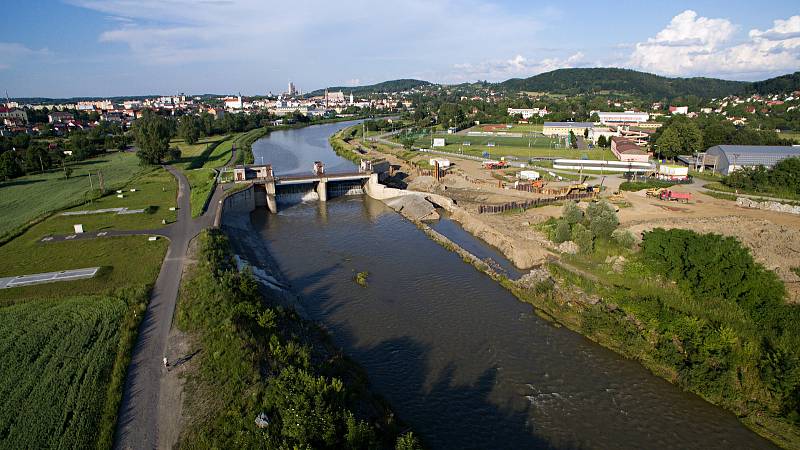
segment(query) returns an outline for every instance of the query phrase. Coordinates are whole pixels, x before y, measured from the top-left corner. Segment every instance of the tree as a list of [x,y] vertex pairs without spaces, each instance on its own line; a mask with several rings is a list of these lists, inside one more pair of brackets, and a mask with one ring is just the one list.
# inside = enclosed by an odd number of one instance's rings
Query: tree
[[606,147],[607,145],[607,140],[605,136],[606,135],[600,135],[597,142],[597,145],[601,147]]
[[187,143],[191,145],[195,144],[201,135],[201,126],[197,117],[193,116],[184,116],[180,121],[178,129],[178,136],[184,140]]
[[564,242],[569,240],[571,232],[570,225],[567,221],[562,219],[558,221],[553,235],[553,242],[557,244]]
[[588,138],[589,134],[589,132],[588,128],[585,128],[584,131],[583,136],[584,134],[584,138]]
[[160,164],[167,152],[169,147],[169,141],[171,137],[171,128],[167,119],[154,113],[149,110],[145,110],[141,118],[135,121],[133,125],[134,136],[138,150],[137,154],[142,164]]
[[580,223],[573,225],[571,240],[577,244],[579,248],[581,253],[589,253],[593,250],[594,238],[592,232],[581,224]]
[[562,210],[562,217],[567,223],[571,225],[580,222],[583,218],[584,213],[582,209],[578,206],[576,202],[569,201],[565,204]]
[[20,164],[13,151],[6,151],[0,155],[0,178],[7,180],[21,176],[23,172]]
[[676,129],[670,126],[671,127],[666,128],[657,139],[655,143],[656,150],[661,157],[666,158],[674,157],[680,154],[681,146],[681,140]]
[[612,238],[621,246],[625,248],[631,248],[636,241],[635,237],[631,231],[627,230],[623,230],[617,229],[612,234]]
[[589,224],[589,228],[594,235],[598,237],[609,238],[618,225],[619,222],[614,208],[608,202],[602,201],[597,203],[591,203],[587,208],[586,214]]

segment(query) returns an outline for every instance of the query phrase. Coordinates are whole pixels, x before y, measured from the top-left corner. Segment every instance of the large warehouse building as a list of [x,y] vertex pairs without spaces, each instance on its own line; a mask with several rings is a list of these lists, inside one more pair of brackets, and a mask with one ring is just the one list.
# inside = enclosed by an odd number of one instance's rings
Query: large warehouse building
[[699,155],[697,162],[698,170],[709,169],[725,175],[744,167],[752,168],[760,165],[768,168],[774,166],[777,162],[790,157],[800,157],[800,146],[763,146],[741,145],[718,145],[710,148],[705,152]]
[[571,130],[576,135],[583,136],[585,130],[591,131],[594,125],[592,122],[544,122],[543,127],[543,134],[546,136],[567,136]]

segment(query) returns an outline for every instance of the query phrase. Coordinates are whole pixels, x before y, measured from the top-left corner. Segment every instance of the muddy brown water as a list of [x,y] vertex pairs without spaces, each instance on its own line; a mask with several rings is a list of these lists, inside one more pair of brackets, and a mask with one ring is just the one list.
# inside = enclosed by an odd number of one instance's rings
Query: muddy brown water
[[[639,365],[595,344],[573,332],[544,321],[502,287],[431,240],[415,226],[378,201],[365,197],[343,197],[326,202],[301,203],[270,216],[260,208],[250,218],[284,275],[301,298],[307,313],[330,331],[334,341],[367,370],[373,389],[388,399],[397,413],[433,448],[771,448],[770,444],[746,428],[731,414],[656,377]],[[278,174],[309,170],[315,159],[348,170],[353,165],[335,155],[327,145],[327,136],[346,125],[341,123],[273,133],[255,143],[253,152],[273,164]],[[451,234],[463,244],[494,250],[469,235]],[[359,271],[369,271],[368,286],[362,287],[351,280]],[[436,227],[445,235],[454,228],[448,225]]]

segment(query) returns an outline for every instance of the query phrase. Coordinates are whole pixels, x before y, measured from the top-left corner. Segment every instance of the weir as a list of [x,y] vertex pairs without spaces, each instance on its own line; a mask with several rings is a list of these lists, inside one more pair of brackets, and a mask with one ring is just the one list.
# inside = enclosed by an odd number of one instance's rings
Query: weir
[[264,203],[270,212],[277,213],[279,203],[294,203],[311,200],[327,201],[328,199],[346,195],[363,195],[367,190],[366,185],[372,177],[377,184],[379,176],[388,171],[388,164],[376,164],[375,162],[362,160],[359,172],[326,173],[322,162],[316,160],[311,175],[294,175],[278,176],[274,174],[271,164],[238,166],[234,169],[234,182],[239,183],[252,183],[255,187],[255,192],[264,194],[265,199]]

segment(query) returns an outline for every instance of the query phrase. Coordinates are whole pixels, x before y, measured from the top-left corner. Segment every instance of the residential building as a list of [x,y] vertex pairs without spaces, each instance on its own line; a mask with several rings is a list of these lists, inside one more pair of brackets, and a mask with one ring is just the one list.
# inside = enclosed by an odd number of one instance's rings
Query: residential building
[[28,123],[28,118],[27,113],[21,109],[4,107],[0,107],[0,119],[6,119],[10,122],[15,122]]
[[48,122],[51,123],[68,122],[74,120],[74,115],[68,112],[54,111],[48,114]]
[[512,108],[508,107],[507,110],[508,115],[512,116],[516,115],[520,115],[524,119],[529,119],[530,117],[537,116],[542,117],[548,113],[547,108]]
[[684,115],[688,113],[688,106],[670,106],[669,109],[670,114],[676,115],[677,114],[684,114]]

